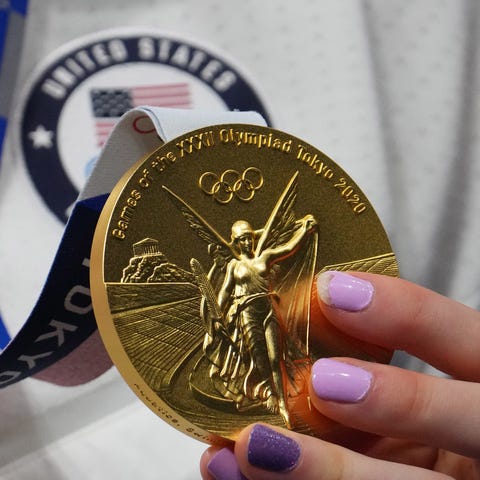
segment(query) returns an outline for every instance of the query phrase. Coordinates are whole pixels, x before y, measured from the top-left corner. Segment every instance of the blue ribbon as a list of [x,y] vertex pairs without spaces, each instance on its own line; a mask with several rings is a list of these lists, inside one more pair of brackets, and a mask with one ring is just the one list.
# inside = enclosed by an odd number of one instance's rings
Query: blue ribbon
[[[12,15],[17,15],[21,17],[25,17],[27,13],[28,0],[10,0],[6,7],[0,8],[0,88],[5,88],[5,83],[13,86],[18,66],[18,61],[12,62],[12,58],[18,58],[22,43],[23,29],[18,29],[18,23],[15,31],[9,31],[9,25]],[[10,101],[14,92],[8,92],[0,98],[0,166],[3,149],[3,145],[7,130]],[[0,316],[0,351],[7,345],[10,340],[10,336]],[[16,51],[16,55],[11,54]]]
[[102,208],[108,196],[106,194],[79,202],[75,206],[66,228],[43,290],[35,306],[26,323],[0,356],[0,388],[13,384],[50,366],[74,350],[97,329],[91,301],[89,282],[89,256],[96,224]]

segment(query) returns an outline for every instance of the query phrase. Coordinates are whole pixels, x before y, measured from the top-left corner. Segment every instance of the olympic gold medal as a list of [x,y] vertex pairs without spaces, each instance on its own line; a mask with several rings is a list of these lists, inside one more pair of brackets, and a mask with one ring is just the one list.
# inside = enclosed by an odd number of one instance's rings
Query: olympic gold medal
[[260,421],[321,437],[332,430],[334,424],[314,410],[309,399],[308,384],[312,363],[319,358],[339,355],[388,362],[392,353],[356,340],[336,330],[322,317],[313,288],[315,276],[324,270],[353,270],[398,275],[396,261],[383,227],[368,200],[350,177],[332,160],[306,142],[285,133],[264,127],[237,124],[214,126],[191,132],[158,148],[128,171],[109,197],[96,229],[91,261],[91,282],[94,307],[99,329],[110,356],[129,385],[150,409],[181,431],[212,444],[234,440],[240,430],[250,423]]

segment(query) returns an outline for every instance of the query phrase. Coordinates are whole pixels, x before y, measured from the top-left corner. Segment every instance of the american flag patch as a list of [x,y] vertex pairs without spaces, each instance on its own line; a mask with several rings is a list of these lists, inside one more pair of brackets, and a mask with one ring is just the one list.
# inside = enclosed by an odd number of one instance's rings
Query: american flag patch
[[95,120],[95,134],[98,147],[102,147],[111,131],[121,116],[130,109],[140,106],[145,105],[174,108],[191,108],[191,97],[188,83],[175,83],[173,84],[143,86],[127,88],[93,89],[90,93],[92,107]]

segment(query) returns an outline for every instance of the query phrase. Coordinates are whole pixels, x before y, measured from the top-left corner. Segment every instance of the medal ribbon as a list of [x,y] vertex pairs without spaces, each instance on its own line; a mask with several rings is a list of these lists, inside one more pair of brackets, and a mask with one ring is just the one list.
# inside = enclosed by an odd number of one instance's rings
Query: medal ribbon
[[[0,166],[3,148],[3,144],[6,133],[9,113],[16,76],[23,39],[24,24],[27,11],[28,0],[11,0],[0,4]],[[10,341],[10,337],[0,315],[0,351]]]
[[91,245],[97,221],[103,206],[110,192],[124,173],[143,156],[162,144],[190,131],[215,124],[238,123],[265,125],[264,119],[256,112],[203,112],[188,110],[163,109],[151,107],[139,107],[124,115],[111,134],[93,171],[78,198],[67,224],[59,247],[41,294],[29,317],[19,332],[0,355],[0,389],[33,375],[37,378],[57,384],[70,386],[84,383],[95,378],[110,367],[111,363],[99,338],[91,302],[89,283],[89,262]]

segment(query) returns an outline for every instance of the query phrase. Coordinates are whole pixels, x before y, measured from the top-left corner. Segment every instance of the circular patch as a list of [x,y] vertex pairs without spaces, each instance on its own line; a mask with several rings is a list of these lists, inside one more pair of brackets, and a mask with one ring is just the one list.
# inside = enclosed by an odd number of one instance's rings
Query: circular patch
[[90,281],[95,315],[106,348],[129,385],[152,410],[179,429],[208,443],[234,439],[242,427],[259,420],[313,435],[323,434],[334,426],[311,406],[308,389],[311,366],[318,358],[343,355],[388,362],[391,352],[357,341],[333,328],[320,312],[313,287],[315,275],[327,270],[355,270],[398,275],[396,260],[381,223],[362,191],[336,163],[306,142],[277,130],[251,125],[219,125],[196,130],[163,145],[131,168],[112,192],[99,219],[92,248]]
[[[20,130],[20,142],[28,171],[35,186],[48,207],[62,222],[66,222],[72,207],[95,161],[99,151],[119,117],[131,108],[143,105],[188,109],[257,111],[270,123],[270,115],[258,92],[240,69],[229,60],[200,44],[185,39],[150,31],[112,30],[97,35],[84,37],[64,46],[47,59],[35,75],[21,107]],[[143,127],[140,121],[137,126],[140,133]]]

